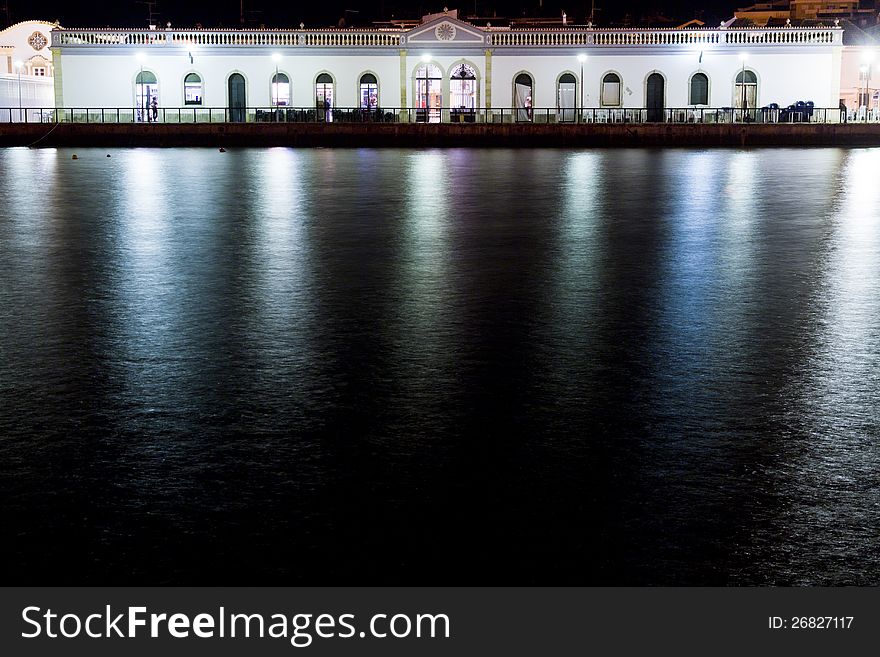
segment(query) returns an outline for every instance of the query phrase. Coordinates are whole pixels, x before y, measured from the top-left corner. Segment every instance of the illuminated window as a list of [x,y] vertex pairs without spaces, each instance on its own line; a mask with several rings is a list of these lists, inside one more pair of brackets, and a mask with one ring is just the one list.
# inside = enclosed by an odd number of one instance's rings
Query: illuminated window
[[290,104],[290,81],[288,76],[283,73],[276,73],[272,79],[272,102],[273,106],[286,106]]
[[378,85],[375,75],[367,73],[361,76],[360,81],[360,107],[363,109],[374,109],[378,108]]
[[202,85],[202,81],[199,75],[194,73],[189,73],[184,80],[184,99],[186,105],[201,105],[203,96]]

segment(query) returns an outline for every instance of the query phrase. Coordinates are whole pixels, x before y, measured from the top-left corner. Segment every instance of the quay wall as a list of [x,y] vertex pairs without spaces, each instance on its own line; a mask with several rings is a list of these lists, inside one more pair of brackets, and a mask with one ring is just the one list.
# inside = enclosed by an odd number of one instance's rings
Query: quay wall
[[574,125],[498,124],[371,124],[338,123],[222,124],[14,124],[0,124],[0,147],[21,146],[46,147],[343,147],[739,147],[762,146],[832,146],[865,147],[880,146],[880,123],[822,124],[596,124]]

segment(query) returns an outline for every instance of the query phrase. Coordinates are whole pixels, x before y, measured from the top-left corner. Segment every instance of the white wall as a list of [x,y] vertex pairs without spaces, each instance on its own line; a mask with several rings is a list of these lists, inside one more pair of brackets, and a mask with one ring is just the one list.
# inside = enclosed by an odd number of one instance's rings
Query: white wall
[[[735,77],[742,70],[738,51],[705,51],[701,65],[698,52],[627,52],[592,49],[584,68],[584,106],[598,107],[601,76],[615,70],[622,78],[624,107],[644,107],[646,77],[655,70],[666,77],[666,107],[687,107],[689,78],[700,69],[710,78],[710,106],[719,107],[733,106]],[[227,77],[233,72],[242,72],[248,83],[248,106],[271,106],[270,82],[275,70],[270,48],[195,52],[192,65],[186,52],[169,48],[159,52],[150,51],[142,67],[155,73],[159,81],[159,104],[163,107],[183,107],[183,78],[189,71],[201,74],[204,86],[204,106],[227,107]],[[758,106],[775,102],[783,106],[802,100],[814,102],[817,107],[838,107],[840,49],[772,48],[773,52],[753,50],[749,55],[746,66],[756,72],[759,82]],[[379,55],[372,51],[302,55],[284,52],[277,69],[288,74],[293,84],[292,106],[313,107],[315,77],[321,72],[330,72],[335,80],[336,107],[355,107],[358,103],[358,83],[360,75],[368,70],[379,78],[380,106],[388,108],[400,106],[400,55],[395,51]],[[130,107],[134,105],[134,82],[140,68],[133,50],[70,49],[63,50],[61,73],[64,107]],[[580,77],[580,67],[575,50],[566,55],[523,54],[511,55],[497,49],[492,59],[492,107],[511,107],[513,78],[521,71],[528,71],[535,80],[534,107],[556,107],[556,79],[567,70]],[[465,59],[478,70],[481,106],[486,107],[485,50],[476,47],[467,55],[438,55],[434,59],[447,77],[452,65]],[[405,84],[408,106],[414,106],[413,72],[421,65],[421,53],[412,51],[407,55]],[[448,102],[448,80],[443,87]]]
[[[143,61],[143,69],[153,72],[157,76],[159,87],[159,105],[163,107],[183,107],[183,80],[189,72],[199,73],[203,81],[203,106],[221,108],[228,106],[228,77],[234,72],[242,74],[247,82],[248,107],[271,107],[271,82],[277,66],[271,57],[272,49],[257,53],[219,54],[193,53],[193,64],[185,52],[150,54]],[[379,102],[381,106],[396,107],[400,104],[398,56],[372,56],[283,56],[277,65],[278,71],[288,74],[292,84],[291,106],[312,108],[315,104],[314,85],[318,73],[329,72],[334,78],[335,105],[341,107],[357,107],[360,75],[367,72],[375,74],[379,82]],[[141,67],[132,50],[126,56],[64,52],[62,59],[63,100],[65,107],[132,107],[135,102],[134,84]]]
[[[53,82],[51,78],[41,77],[21,76],[21,107],[28,108],[50,108],[54,106],[54,99]],[[24,115],[19,113],[19,79],[18,75],[0,74],[0,123],[14,121],[24,120]],[[29,112],[27,116],[28,121],[39,120],[39,113]]]
[[[703,71],[709,78],[709,105],[715,107],[734,106],[734,81],[743,68],[738,52],[715,53],[706,51],[700,64],[698,52],[655,55],[613,54],[593,51],[584,64],[584,107],[599,107],[601,80],[607,72],[617,72],[622,79],[622,98],[624,107],[640,108],[645,106],[645,88],[648,75],[656,71],[666,78],[666,107],[687,107],[689,103],[689,81],[694,72]],[[758,103],[762,106],[775,102],[784,107],[799,100],[812,101],[819,107],[838,107],[837,92],[832,93],[834,60],[831,48],[822,53],[776,52],[771,54],[755,53],[749,55],[745,66],[757,74],[759,82]],[[556,78],[566,70],[580,78],[580,64],[575,56],[511,57],[496,54],[493,58],[492,107],[508,107],[512,104],[513,80],[520,71],[530,72],[535,80],[533,103],[535,107],[556,107]]]

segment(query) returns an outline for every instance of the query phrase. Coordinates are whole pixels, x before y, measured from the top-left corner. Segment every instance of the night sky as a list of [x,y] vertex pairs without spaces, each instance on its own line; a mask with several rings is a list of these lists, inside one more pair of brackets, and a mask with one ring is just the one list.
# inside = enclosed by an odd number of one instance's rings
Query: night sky
[[[392,17],[413,18],[443,9],[444,4],[465,14],[474,13],[474,0],[371,0],[322,0],[318,2],[297,2],[273,0],[244,0],[249,27],[294,27],[303,21],[310,27],[335,25],[348,8],[347,19],[350,25],[368,25],[373,21]],[[141,27],[147,24],[148,9],[146,3],[133,0],[118,0],[112,3],[92,3],[88,5],[67,0],[45,0],[37,4],[26,0],[8,0],[9,12],[13,22],[30,19],[58,20],[67,27]],[[627,12],[634,17],[659,12],[671,17],[686,20],[700,15],[712,25],[719,18],[729,18],[737,6],[750,3],[745,0],[737,4],[736,0],[597,0],[597,24],[608,24],[619,20]],[[240,25],[240,0],[159,0],[156,4],[157,20],[162,24],[170,20],[174,26],[191,27],[200,22],[205,27],[235,27]],[[476,0],[479,15],[506,17],[533,15],[559,16],[564,8],[572,21],[583,22],[590,9],[589,0],[543,0],[543,9],[539,8],[539,0]],[[0,12],[0,21],[5,23],[6,17]],[[0,11],[7,1],[0,0]]]

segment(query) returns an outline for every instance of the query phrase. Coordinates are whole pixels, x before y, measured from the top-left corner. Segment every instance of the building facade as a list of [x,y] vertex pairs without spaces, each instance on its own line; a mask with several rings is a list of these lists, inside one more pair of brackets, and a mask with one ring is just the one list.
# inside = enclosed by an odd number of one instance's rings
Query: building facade
[[388,111],[407,110],[401,120],[442,121],[457,113],[474,112],[479,121],[506,108],[510,119],[572,121],[581,109],[611,110],[637,107],[652,111],[674,108],[783,106],[806,100],[818,107],[836,107],[839,102],[842,32],[839,27],[752,29],[719,28],[632,30],[581,27],[543,28],[477,27],[442,14],[409,29],[162,30],[55,29],[51,34],[55,66],[55,105],[60,108],[137,108],[140,119],[151,119],[156,108],[185,108],[197,115],[213,108],[226,111],[227,120],[256,120],[260,111],[284,108],[310,108],[320,112],[348,108]]
[[861,2],[857,0],[771,0],[736,9],[735,18],[751,21],[754,25],[763,26],[783,23],[787,20],[792,21],[829,21],[846,19],[862,27],[877,25],[878,11],[878,2]]
[[24,120],[25,108],[48,108],[54,105],[54,68],[51,47],[51,32],[57,25],[42,21],[26,21],[12,26],[0,32],[0,122]]

